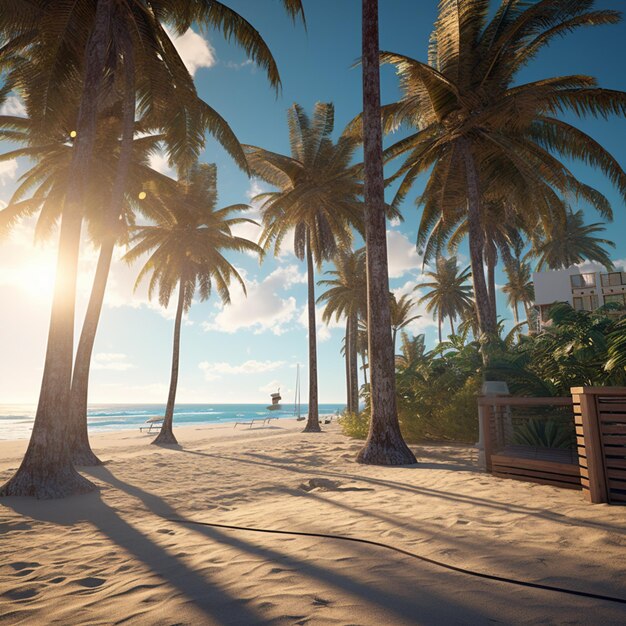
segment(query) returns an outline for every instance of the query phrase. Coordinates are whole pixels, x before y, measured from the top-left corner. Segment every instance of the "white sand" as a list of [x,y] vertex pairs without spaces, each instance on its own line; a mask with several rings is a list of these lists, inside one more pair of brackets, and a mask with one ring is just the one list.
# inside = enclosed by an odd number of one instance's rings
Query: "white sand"
[[[461,446],[416,448],[421,464],[415,468],[360,467],[353,459],[361,443],[343,437],[334,424],[321,434],[301,434],[301,424],[283,420],[268,427],[249,430],[223,426],[178,428],[181,449],[166,449],[147,445],[153,436],[124,432],[92,437],[93,447],[107,465],[84,472],[101,486],[99,493],[56,501],[9,498],[0,502],[0,624],[319,624],[488,624],[492,623],[593,624],[626,624],[626,606],[487,581],[447,571],[385,549],[350,542],[210,528],[166,521],[175,518],[270,528],[333,533],[385,542],[441,561],[490,573],[626,598],[626,508],[587,504],[579,492],[495,478],[475,470],[475,450]],[[0,481],[8,478],[19,462],[27,442],[0,442]],[[326,488],[302,489],[317,477],[334,481]]]

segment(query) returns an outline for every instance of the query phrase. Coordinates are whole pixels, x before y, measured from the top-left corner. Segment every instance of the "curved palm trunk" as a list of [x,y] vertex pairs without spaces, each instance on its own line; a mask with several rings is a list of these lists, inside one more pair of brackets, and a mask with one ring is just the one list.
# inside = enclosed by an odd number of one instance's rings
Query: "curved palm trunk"
[[346,332],[344,340],[344,353],[345,361],[346,383],[346,409],[348,412],[352,412],[352,407],[351,400],[352,396],[351,391],[351,373],[350,369],[351,365],[350,359],[351,357],[349,349],[349,320],[346,326]]
[[319,421],[317,371],[316,325],[315,308],[315,287],[314,268],[312,254],[310,243],[310,234],[307,230],[306,242],[307,279],[308,287],[308,325],[309,347],[309,393],[308,418],[303,432],[321,432]]
[[174,411],[177,387],[179,368],[180,342],[180,338],[185,297],[184,276],[181,276],[177,308],[175,320],[173,343],[173,350],[169,391],[164,420],[158,436],[152,443],[155,444],[176,444],[178,443],[173,433],[173,415]]
[[438,315],[438,335],[439,343],[443,342],[442,341],[442,331],[443,317],[441,311]]
[[70,402],[70,428],[69,443],[73,464],[81,466],[94,466],[102,463],[93,452],[88,439],[87,416],[88,392],[91,359],[104,298],[119,225],[118,221],[122,211],[125,189],[132,157],[134,130],[135,107],[134,62],[132,45],[126,36],[122,36],[124,48],[125,96],[123,106],[123,126],[119,158],[110,202],[107,229],[101,248],[89,302],[78,345],[73,369]]
[[358,319],[356,314],[351,314],[348,319],[348,323],[350,324],[349,343],[350,365],[350,386],[352,413],[359,414],[359,398],[358,375],[357,346]]
[[489,297],[491,308],[492,321],[495,327],[497,327],[497,307],[496,294],[495,273],[495,269],[497,262],[497,253],[494,243],[490,241],[485,243],[485,253],[487,269],[487,282]]
[[72,370],[75,299],[82,217],[80,208],[84,182],[95,141],[98,99],[97,94],[102,77],[109,32],[111,0],[100,0],[97,6],[94,28],[88,42],[85,57],[85,76],[77,126],[77,135],[71,167],[74,174],[68,187],[60,228],[55,286],[42,382],[33,430],[25,456],[15,475],[0,490],[0,496],[34,496],[40,498],[56,498],[96,490],[95,485],[79,474],[72,464],[68,443],[69,425],[68,421]]
[[357,456],[357,462],[384,465],[414,464],[417,460],[402,438],[397,415],[395,380],[394,349],[391,340],[391,319],[390,315],[383,171],[382,156],[382,134],[380,114],[380,91],[378,25],[378,0],[362,0],[363,119],[366,213],[365,217],[368,305],[368,341],[369,345],[371,417],[369,433],[364,446]]
[[453,336],[456,334],[453,322],[453,320],[452,316],[449,316],[449,321],[450,325],[451,333]]
[[514,321],[516,325],[519,323],[519,318],[518,303],[519,302],[515,301],[513,307]]
[[468,200],[468,216],[470,256],[476,307],[480,332],[493,336],[496,332],[496,326],[493,321],[493,315],[484,274],[483,260],[484,238],[480,221],[480,196],[478,176],[469,141],[466,138],[459,140],[459,146],[463,153],[466,169]]

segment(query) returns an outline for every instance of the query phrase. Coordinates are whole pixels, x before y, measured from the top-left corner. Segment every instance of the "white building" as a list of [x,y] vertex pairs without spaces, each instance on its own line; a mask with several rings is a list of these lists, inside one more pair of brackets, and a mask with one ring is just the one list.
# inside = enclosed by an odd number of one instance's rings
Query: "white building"
[[535,297],[535,306],[539,311],[541,321],[545,323],[550,306],[559,302],[568,302],[574,309],[592,311],[606,303],[613,302],[626,306],[626,272],[618,270],[610,272],[600,265],[585,263],[582,268],[577,266],[572,266],[566,269],[534,273],[533,278]]

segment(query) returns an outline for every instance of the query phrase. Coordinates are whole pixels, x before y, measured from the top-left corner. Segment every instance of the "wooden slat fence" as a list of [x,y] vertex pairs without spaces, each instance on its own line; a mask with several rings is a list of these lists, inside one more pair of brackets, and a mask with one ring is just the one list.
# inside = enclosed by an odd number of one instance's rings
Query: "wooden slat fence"
[[572,389],[582,487],[586,498],[593,503],[626,503],[626,387],[582,387]]

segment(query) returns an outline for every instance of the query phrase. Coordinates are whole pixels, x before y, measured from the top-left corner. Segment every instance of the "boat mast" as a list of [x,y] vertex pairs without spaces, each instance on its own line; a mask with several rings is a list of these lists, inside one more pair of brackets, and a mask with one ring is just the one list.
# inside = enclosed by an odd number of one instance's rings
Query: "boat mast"
[[299,364],[298,362],[297,367],[296,384],[294,404],[294,416],[296,413],[298,418],[300,418],[300,377]]

